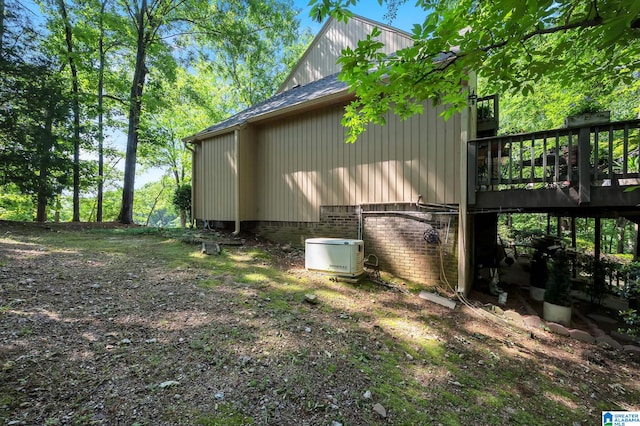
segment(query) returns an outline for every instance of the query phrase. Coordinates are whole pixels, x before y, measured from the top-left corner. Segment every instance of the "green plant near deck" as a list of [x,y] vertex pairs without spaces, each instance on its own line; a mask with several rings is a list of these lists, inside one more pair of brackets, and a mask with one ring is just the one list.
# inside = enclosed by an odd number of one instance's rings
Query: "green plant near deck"
[[632,336],[636,336],[640,335],[640,316],[638,312],[634,309],[629,309],[618,312],[620,315],[628,326],[629,327],[618,330]]
[[551,261],[551,265],[544,298],[545,302],[561,306],[571,306],[571,297],[570,299],[571,283],[570,263],[567,253],[563,250],[558,250],[555,254]]
[[572,116],[581,114],[592,113],[602,111],[602,105],[595,99],[589,96],[583,96],[577,101],[570,104],[567,113],[568,116]]

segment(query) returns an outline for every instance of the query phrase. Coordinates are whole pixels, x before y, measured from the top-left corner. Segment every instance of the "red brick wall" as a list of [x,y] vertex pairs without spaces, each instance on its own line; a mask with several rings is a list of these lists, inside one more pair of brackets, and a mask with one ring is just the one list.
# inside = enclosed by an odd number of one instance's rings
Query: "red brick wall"
[[[375,254],[378,258],[382,270],[404,279],[428,285],[440,284],[443,270],[448,281],[455,289],[457,284],[457,231],[458,223],[457,214],[429,212],[408,203],[402,204],[352,206],[321,206],[320,222],[314,223],[263,221],[259,222],[243,223],[242,229],[253,232],[269,240],[283,244],[290,244],[297,247],[304,247],[304,242],[307,238],[326,237],[357,239],[360,216],[362,220],[362,235],[365,242],[365,254]],[[424,240],[424,233],[429,230],[437,233],[441,244],[431,244]]]

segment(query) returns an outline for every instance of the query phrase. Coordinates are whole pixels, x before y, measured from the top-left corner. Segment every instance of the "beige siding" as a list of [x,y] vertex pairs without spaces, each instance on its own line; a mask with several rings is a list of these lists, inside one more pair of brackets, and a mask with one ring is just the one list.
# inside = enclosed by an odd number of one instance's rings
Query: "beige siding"
[[[325,26],[310,46],[284,83],[280,86],[279,93],[288,90],[297,85],[304,85],[340,71],[339,67],[336,62],[343,48],[348,47],[354,48],[359,40],[365,39],[372,31],[376,24],[358,17],[354,17],[347,24],[331,19]],[[377,38],[384,43],[383,52],[392,53],[398,50],[413,45],[410,35],[379,23],[377,25],[383,33]]]
[[305,114],[277,123],[271,123],[256,130],[256,217],[245,219],[285,221],[318,221],[320,205],[349,205],[370,203],[415,202],[421,193],[424,203],[437,203],[458,204],[460,199],[459,190],[459,158],[460,116],[456,115],[446,122],[439,115],[443,107],[433,108],[427,102],[424,115],[415,116],[404,122],[392,115],[388,117],[386,126],[373,126],[354,144],[344,144],[344,130],[340,123],[344,106],[336,106]]
[[195,144],[194,180],[196,184],[194,191],[194,212],[195,218],[205,220],[221,220],[228,221],[235,220],[235,195],[237,162],[235,157],[234,132]]
[[256,140],[255,132],[251,126],[239,131],[239,146],[238,150],[239,162],[239,177],[240,221],[251,220],[256,216],[258,207],[256,196],[257,171]]

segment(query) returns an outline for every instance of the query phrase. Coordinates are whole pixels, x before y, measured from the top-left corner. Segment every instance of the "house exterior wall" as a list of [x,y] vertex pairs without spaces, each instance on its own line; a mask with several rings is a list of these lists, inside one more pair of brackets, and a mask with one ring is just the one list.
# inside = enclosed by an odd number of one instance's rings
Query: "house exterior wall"
[[236,180],[237,162],[235,150],[234,133],[232,132],[202,142],[194,145],[193,180],[195,184],[193,198],[193,213],[195,219],[228,221],[235,220],[236,186]]
[[442,107],[435,108],[425,104],[425,113],[402,121],[391,113],[387,118],[387,126],[373,126],[354,144],[344,143],[344,129],[340,123],[343,115],[343,105],[338,105],[269,124],[256,130],[256,196],[257,201],[254,213],[246,216],[246,220],[273,221],[316,222],[320,220],[320,206],[337,206],[379,203],[416,202],[421,194],[423,203],[444,204],[458,204],[460,200],[459,182],[460,176],[459,167],[460,149],[459,140],[461,119],[456,113],[448,122],[438,116]]
[[[297,85],[303,85],[319,79],[339,72],[340,68],[336,63],[342,50],[346,47],[355,48],[359,40],[366,39],[375,26],[373,22],[363,20],[357,17],[353,17],[346,23],[331,19],[326,24],[285,81],[279,88],[278,93],[291,89]],[[382,33],[377,39],[384,43],[384,52],[389,54],[401,49],[412,45],[412,40],[410,35],[399,30],[390,28],[383,24],[377,24]]]

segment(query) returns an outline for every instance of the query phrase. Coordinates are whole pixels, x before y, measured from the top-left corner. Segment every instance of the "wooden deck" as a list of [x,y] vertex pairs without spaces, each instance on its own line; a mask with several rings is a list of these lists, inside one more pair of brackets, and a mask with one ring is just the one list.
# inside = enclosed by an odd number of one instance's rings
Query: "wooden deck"
[[543,131],[531,133],[490,137],[473,140],[468,143],[468,200],[470,212],[480,212],[489,210],[541,212],[550,212],[568,216],[611,217],[624,216],[634,220],[640,220],[640,120],[627,121]]

